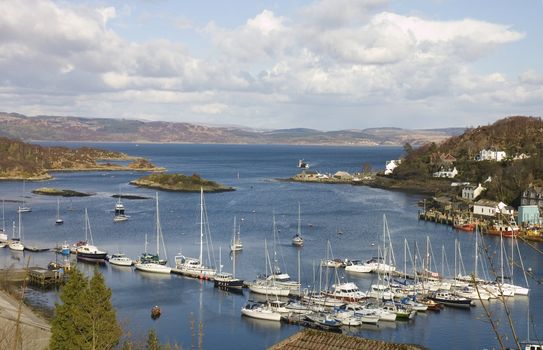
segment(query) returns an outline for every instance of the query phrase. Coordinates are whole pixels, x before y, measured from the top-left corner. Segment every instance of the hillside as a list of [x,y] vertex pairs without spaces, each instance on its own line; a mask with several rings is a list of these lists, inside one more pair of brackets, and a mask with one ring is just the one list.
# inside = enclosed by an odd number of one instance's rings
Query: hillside
[[[0,179],[32,179],[37,180],[51,178],[47,171],[70,171],[93,170],[160,170],[146,160],[131,157],[123,153],[85,147],[74,149],[63,147],[47,147],[21,142],[23,141],[0,137]],[[115,164],[104,163],[98,162],[102,160],[134,160],[127,167]]]
[[[427,185],[432,182],[450,182],[450,179],[434,179],[432,174],[437,171],[455,166],[459,173],[454,181],[465,181],[475,183],[482,183],[490,177],[491,181],[484,184],[487,189],[484,195],[486,198],[503,201],[507,203],[516,203],[522,191],[530,185],[543,185],[543,122],[541,118],[516,116],[503,119],[498,121],[493,124],[470,129],[461,135],[453,137],[439,144],[429,143],[418,148],[414,148],[407,144],[404,148],[406,153],[402,164],[394,170],[393,178],[397,180],[408,181],[418,180]],[[482,149],[505,151],[507,158],[503,161],[476,161],[476,157]],[[439,155],[449,155],[456,158],[454,164],[449,164],[441,159]]]
[[407,142],[417,145],[429,142],[441,142],[451,136],[460,134],[464,129],[409,130],[396,128],[383,128],[360,130],[321,131],[305,128],[258,131],[240,127],[216,127],[185,123],[163,122],[145,122],[136,120],[68,117],[60,116],[42,116],[30,117],[14,113],[0,113],[0,136],[30,140],[71,141],[123,142],[192,143],[268,144],[311,144],[334,145],[401,145]]

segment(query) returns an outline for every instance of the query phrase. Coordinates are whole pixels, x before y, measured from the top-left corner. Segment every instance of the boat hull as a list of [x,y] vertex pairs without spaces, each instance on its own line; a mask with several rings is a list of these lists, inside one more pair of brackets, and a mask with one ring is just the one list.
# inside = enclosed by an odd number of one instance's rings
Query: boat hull
[[167,266],[159,264],[153,263],[139,263],[134,265],[136,269],[145,272],[155,273],[166,274],[170,274],[171,272],[171,268]]

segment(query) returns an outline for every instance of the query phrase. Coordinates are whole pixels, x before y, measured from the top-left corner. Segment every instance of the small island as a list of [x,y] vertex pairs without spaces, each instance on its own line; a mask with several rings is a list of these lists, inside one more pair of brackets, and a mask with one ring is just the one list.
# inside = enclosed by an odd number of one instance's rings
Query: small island
[[204,192],[220,192],[235,191],[235,188],[222,185],[212,181],[201,178],[197,173],[190,176],[178,173],[168,174],[161,173],[159,174],[151,174],[130,182],[130,184],[137,186],[167,191],[182,192],[198,192],[202,188]]
[[84,197],[91,196],[91,194],[72,190],[62,189],[51,188],[45,187],[44,187],[33,190],[32,193],[42,195],[54,196],[71,197]]

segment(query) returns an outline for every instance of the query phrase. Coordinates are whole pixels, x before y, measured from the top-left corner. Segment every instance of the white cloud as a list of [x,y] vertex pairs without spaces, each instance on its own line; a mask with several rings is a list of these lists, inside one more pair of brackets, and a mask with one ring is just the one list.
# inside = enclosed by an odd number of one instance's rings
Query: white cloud
[[376,117],[374,125],[399,116],[427,115],[432,122],[430,114],[457,115],[487,109],[501,116],[505,105],[528,111],[543,100],[543,74],[529,70],[512,79],[502,72],[478,73],[472,66],[473,62],[493,54],[496,49],[525,38],[525,34],[506,25],[473,19],[445,21],[383,11],[387,1],[321,0],[300,9],[296,14],[280,16],[270,10],[264,9],[234,28],[222,27],[213,22],[198,30],[189,17],[171,23],[173,29],[198,32],[204,45],[210,45],[205,54],[196,55],[190,45],[160,38],[139,42],[128,41],[111,26],[119,12],[124,18],[133,15],[132,7],[94,8],[53,1],[24,0],[0,3],[0,104],[12,111],[45,114],[57,113],[92,116],[121,116],[142,115],[157,119],[172,117],[197,119],[201,122],[219,120],[224,123],[282,127],[302,125],[334,129],[364,127],[370,116]]

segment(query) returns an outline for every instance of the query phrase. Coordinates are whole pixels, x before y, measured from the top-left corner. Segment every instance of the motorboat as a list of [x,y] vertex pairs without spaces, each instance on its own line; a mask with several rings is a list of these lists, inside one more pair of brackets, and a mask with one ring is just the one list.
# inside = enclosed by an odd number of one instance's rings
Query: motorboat
[[281,321],[281,313],[273,311],[272,307],[268,304],[254,303],[247,303],[241,310],[242,315],[253,318],[257,319],[273,321]]
[[428,298],[447,306],[463,308],[469,308],[472,304],[472,300],[468,298],[462,297],[457,296],[453,295],[447,291],[439,291],[432,293]]
[[367,298],[367,295],[359,289],[357,285],[351,282],[341,283],[332,285],[332,289],[323,293],[332,298],[341,300],[349,302],[357,302]]
[[353,260],[351,261],[346,261],[345,266],[345,270],[346,272],[357,273],[370,273],[374,271],[375,267],[373,264],[368,264],[363,262],[359,260]]
[[108,262],[113,265],[122,266],[132,266],[133,264],[133,260],[125,255],[126,254],[119,253],[115,253],[117,254],[113,254],[109,257],[108,258]]

